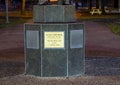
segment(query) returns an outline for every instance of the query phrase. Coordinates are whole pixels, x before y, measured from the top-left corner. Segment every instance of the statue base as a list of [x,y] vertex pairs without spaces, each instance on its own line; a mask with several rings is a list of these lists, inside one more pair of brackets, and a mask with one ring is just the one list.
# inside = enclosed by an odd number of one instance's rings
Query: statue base
[[77,19],[75,19],[75,14],[74,16],[75,12],[75,8],[74,5],[35,5],[33,8],[33,21],[36,22],[73,22]]
[[41,23],[28,23],[30,24],[25,24],[25,46],[26,64],[25,62],[26,74],[28,75],[32,75],[44,77],[63,77],[76,76],[80,76],[84,74],[85,70],[85,64],[84,60],[85,53],[84,30],[84,25],[81,23]]

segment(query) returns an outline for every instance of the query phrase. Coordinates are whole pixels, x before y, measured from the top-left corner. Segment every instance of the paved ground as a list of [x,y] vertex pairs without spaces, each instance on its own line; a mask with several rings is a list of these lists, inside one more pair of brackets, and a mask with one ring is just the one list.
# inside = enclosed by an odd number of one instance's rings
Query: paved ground
[[23,61],[24,55],[24,39],[23,28],[23,24],[20,24],[20,25],[13,27],[9,27],[4,29],[0,29],[0,59],[1,61],[0,62],[3,61],[1,62],[6,61],[11,61],[13,59],[17,61]]
[[[83,82],[86,83],[85,80],[88,83],[92,80],[92,81],[96,79],[97,77],[97,81],[90,84],[86,84],[87,85],[96,85],[94,84],[97,82],[101,84],[96,84],[97,85],[119,85],[118,79],[120,79],[118,75],[120,75],[120,44],[119,46],[120,40],[120,36],[114,34],[106,27],[102,25],[95,22],[87,21],[85,21],[85,33],[86,53],[86,59],[85,64],[86,64],[85,68],[86,72],[85,71],[85,76],[97,76],[95,77],[82,77]],[[24,37],[23,24],[19,24],[21,25],[15,26],[10,28],[0,29],[0,77],[11,76],[24,73]],[[0,83],[2,80],[3,84],[0,85],[5,85],[5,81],[9,79],[12,79],[6,85],[11,82],[12,84],[10,85],[14,85],[17,83],[13,82],[11,81],[16,79],[16,77],[14,77],[12,78],[0,79]],[[70,85],[68,84],[72,81],[74,83],[71,85],[80,85],[76,83],[79,80],[81,80],[81,78],[77,78],[79,79],[77,80],[74,79],[69,82],[66,84],[63,85]],[[30,77],[31,81],[27,80],[28,77],[21,77],[17,76],[22,80],[19,81],[19,79],[16,81],[20,82],[20,81],[22,82],[23,81],[22,78],[29,82],[34,81],[34,77],[33,80]],[[109,82],[110,81],[114,81],[107,84],[102,84],[102,81],[104,82],[105,81],[106,83],[106,80],[102,80],[103,78],[105,79]],[[50,80],[50,81],[54,83],[54,80]],[[49,85],[55,85],[51,83],[50,83]],[[43,81],[44,83],[49,80],[45,80],[47,81]],[[108,77],[103,77],[103,76],[107,76]],[[62,81],[60,84],[62,85]],[[63,80],[66,81],[67,83],[67,80]],[[16,83],[14,84],[12,83]],[[42,83],[41,85],[43,85]],[[44,85],[46,85],[45,83]],[[110,79],[111,78],[113,79]],[[39,80],[38,81],[39,83]]]
[[120,44],[119,46],[120,40],[120,36],[113,34],[106,26],[99,24],[95,22],[86,21],[85,24],[86,41],[86,57],[95,56],[93,57],[102,56],[104,57],[105,56],[111,57],[109,56],[114,57],[120,57]]

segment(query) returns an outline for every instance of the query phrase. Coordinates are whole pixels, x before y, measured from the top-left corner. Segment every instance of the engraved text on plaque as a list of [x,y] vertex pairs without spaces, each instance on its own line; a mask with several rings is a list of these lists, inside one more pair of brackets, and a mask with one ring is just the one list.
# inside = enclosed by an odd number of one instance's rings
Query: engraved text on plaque
[[64,32],[58,32],[54,31],[56,32],[44,32],[44,48],[58,48],[59,49],[64,48]]

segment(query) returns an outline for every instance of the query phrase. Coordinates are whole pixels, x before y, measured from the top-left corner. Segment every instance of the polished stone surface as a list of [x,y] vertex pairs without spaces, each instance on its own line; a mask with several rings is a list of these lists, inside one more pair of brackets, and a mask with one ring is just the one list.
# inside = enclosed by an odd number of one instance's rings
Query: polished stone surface
[[33,21],[36,22],[71,22],[75,21],[75,14],[74,16],[75,12],[75,8],[74,5],[35,5],[33,8]]
[[[84,61],[85,53],[84,40],[84,25],[81,23],[53,23],[55,24],[46,23],[42,24],[38,23],[33,23],[31,24],[25,24],[25,40],[26,58],[26,65],[25,63],[26,70],[26,74],[34,75],[39,76],[48,77],[73,76],[79,76],[84,74],[85,70]],[[60,33],[58,32],[64,33],[63,39],[64,43],[64,47],[60,48],[52,47],[46,48],[45,45],[45,33],[47,32],[51,32]],[[27,38],[26,33],[31,31],[38,32],[39,34],[39,47],[35,48],[27,48]],[[75,42],[80,39],[82,42],[82,43],[79,44],[82,46],[76,46],[73,48],[71,48],[71,42]],[[72,33],[71,35],[71,31],[74,32],[72,31],[76,32],[78,30],[79,33],[75,33],[74,36],[79,36],[74,39],[70,40],[73,35]],[[53,38],[52,37],[50,41],[47,42],[58,42]],[[80,38],[81,34],[82,34],[82,40]],[[32,34],[30,35],[32,36]],[[34,33],[33,35],[35,35]],[[30,37],[32,38],[34,37]],[[56,38],[56,35],[55,36]],[[72,41],[73,40],[75,41]]]

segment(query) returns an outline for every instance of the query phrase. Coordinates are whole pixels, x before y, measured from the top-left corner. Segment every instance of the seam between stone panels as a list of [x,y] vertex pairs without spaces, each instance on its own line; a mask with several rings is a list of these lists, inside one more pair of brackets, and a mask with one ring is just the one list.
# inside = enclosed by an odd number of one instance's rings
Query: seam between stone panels
[[24,53],[25,59],[25,74],[27,70],[26,67],[26,63],[27,65],[26,60],[26,55],[27,57],[26,52],[27,54],[26,49],[27,51],[26,46],[26,31],[25,27],[26,27],[24,23],[24,48],[25,46],[24,50],[25,54]]
[[42,77],[43,75],[43,68],[42,67],[43,67],[42,63],[43,65],[42,60],[42,25],[40,25],[41,34],[40,32],[41,36],[40,40],[41,39],[40,41],[41,45],[41,75]]
[[68,65],[68,42],[69,44],[68,39],[68,23],[67,26],[67,36],[66,34],[67,40],[67,45],[66,43],[67,51],[67,78],[69,74]]

